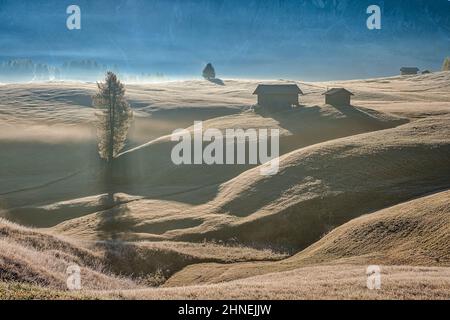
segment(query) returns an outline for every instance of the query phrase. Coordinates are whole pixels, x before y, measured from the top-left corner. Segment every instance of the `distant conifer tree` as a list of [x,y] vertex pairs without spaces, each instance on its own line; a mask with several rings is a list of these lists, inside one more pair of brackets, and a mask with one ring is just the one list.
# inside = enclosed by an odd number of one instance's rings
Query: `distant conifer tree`
[[124,85],[118,80],[116,75],[111,72],[107,72],[104,83],[98,83],[98,92],[93,98],[94,106],[101,111],[97,113],[98,121],[97,129],[98,141],[98,150],[101,158],[111,162],[124,147],[133,114],[129,105],[124,96],[125,92]]
[[209,80],[210,79],[214,79],[216,77],[215,70],[211,63],[208,63],[204,69],[203,72],[203,76],[204,78]]
[[444,71],[450,71],[450,57],[447,57],[444,61],[442,69]]

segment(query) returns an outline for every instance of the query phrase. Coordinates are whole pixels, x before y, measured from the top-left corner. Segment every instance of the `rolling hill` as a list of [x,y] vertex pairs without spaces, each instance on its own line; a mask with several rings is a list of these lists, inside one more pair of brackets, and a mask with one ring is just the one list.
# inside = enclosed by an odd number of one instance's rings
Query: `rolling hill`
[[[83,235],[92,239],[109,237],[112,231],[118,236],[130,240],[136,239],[193,241],[212,240],[232,240],[251,245],[268,246],[286,250],[298,250],[307,247],[333,228],[361,215],[388,207],[428,193],[449,187],[450,169],[450,127],[448,118],[428,118],[395,128],[335,140],[296,150],[280,157],[280,173],[274,176],[261,176],[258,168],[250,169],[227,182],[214,187],[217,193],[213,199],[202,204],[185,203],[179,199],[137,199],[110,209],[88,214],[81,217],[65,221],[52,228],[53,232],[74,235]],[[183,196],[190,199],[209,190],[205,188],[189,192]],[[102,230],[102,223],[109,220],[108,229]],[[436,164],[442,167],[436,171]]]
[[[0,298],[78,299],[287,299],[448,299],[450,283],[449,230],[449,191],[444,191],[357,218],[332,231],[322,239],[305,250],[289,258],[276,262],[259,262],[233,263],[233,252],[250,259],[265,255],[254,251],[222,248],[206,245],[201,248],[189,243],[162,243],[148,244],[161,251],[152,251],[144,245],[139,251],[125,247],[105,249],[104,245],[98,243],[88,249],[79,244],[2,221],[0,230],[2,251],[0,258],[1,277],[0,282]],[[195,259],[189,261],[192,265],[175,274],[165,283],[164,288],[149,289],[148,286],[164,280],[163,275],[149,276],[149,261],[157,260],[164,263],[164,254],[170,247],[177,252],[188,251],[193,258],[197,250],[206,260],[208,249],[216,260],[218,255],[224,256],[230,253],[227,264],[197,264]],[[74,293],[64,290],[64,271],[69,263],[76,263],[82,266],[83,281],[88,280],[83,291]],[[370,291],[365,288],[366,277],[365,269],[368,264],[380,264],[382,268],[382,290]],[[146,278],[133,277],[129,272],[139,275],[139,265]],[[114,272],[108,271],[107,266],[114,266]],[[176,261],[172,253],[171,262]]]
[[169,279],[165,286],[192,285],[225,282],[256,275],[285,271],[307,266],[328,265],[384,265],[435,266],[450,267],[450,191],[443,191],[359,217],[335,229],[318,241],[299,253],[287,259],[278,262],[268,263],[250,263],[230,265],[207,264],[189,266]]
[[268,250],[258,250],[241,246],[228,246],[212,243],[152,242],[143,242],[129,243],[118,241],[93,242],[85,241],[78,241],[71,238],[56,236],[40,230],[31,229],[0,219],[0,282],[14,282],[38,286],[54,290],[66,290],[67,269],[70,265],[78,265],[81,270],[83,289],[97,290],[135,288],[142,288],[161,284],[171,275],[189,264],[207,262],[229,263],[243,261],[255,261],[278,260],[287,256]]
[[[250,110],[254,100],[251,94],[259,80],[225,80],[223,85],[194,80],[154,84],[129,84],[126,91],[137,116],[126,148],[114,165],[114,175],[107,177],[97,154],[92,110],[89,98],[96,86],[90,83],[39,83],[0,85],[0,259],[0,298],[20,297],[65,298],[160,298],[270,298],[449,299],[449,280],[450,98],[450,72],[440,72],[427,75],[319,83],[296,82],[306,94],[301,97],[302,106],[285,112],[262,114]],[[281,132],[280,172],[273,176],[260,176],[260,166],[248,165],[212,166],[174,165],[170,159],[170,133],[177,128],[192,130],[193,120],[203,120],[203,128],[276,128]],[[352,107],[336,107],[323,104],[322,94],[326,88],[343,86],[355,93]],[[383,271],[383,291],[371,292],[365,288],[365,269],[368,264],[380,264]],[[86,287],[79,293],[66,292],[66,268],[72,264],[80,265]],[[293,83],[279,79],[273,83]]]

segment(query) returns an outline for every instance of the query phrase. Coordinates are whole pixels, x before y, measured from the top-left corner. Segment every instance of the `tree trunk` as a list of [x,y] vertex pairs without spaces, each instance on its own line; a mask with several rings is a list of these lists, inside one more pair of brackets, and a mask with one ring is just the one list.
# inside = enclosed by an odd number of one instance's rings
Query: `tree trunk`
[[112,162],[113,161],[114,153],[114,142],[115,126],[114,121],[115,123],[115,102],[116,98],[115,96],[115,92],[113,91],[112,95],[111,92],[111,88],[109,88],[110,94],[110,109],[109,116],[110,114],[109,132],[110,140],[109,138],[108,155],[108,162]]

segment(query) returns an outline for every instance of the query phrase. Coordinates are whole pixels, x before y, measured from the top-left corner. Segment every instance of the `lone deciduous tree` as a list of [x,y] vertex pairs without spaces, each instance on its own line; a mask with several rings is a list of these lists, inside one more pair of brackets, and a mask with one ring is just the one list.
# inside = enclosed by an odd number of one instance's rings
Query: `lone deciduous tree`
[[98,83],[98,92],[93,98],[93,105],[101,111],[97,113],[98,123],[97,127],[98,145],[98,149],[100,157],[110,163],[124,147],[133,114],[129,104],[124,98],[125,90],[124,85],[118,80],[116,75],[111,72],[107,72],[104,83]]
[[203,71],[203,76],[204,78],[209,80],[210,79],[214,79],[216,77],[215,70],[211,63],[208,63],[205,67]]
[[447,57],[444,61],[442,69],[444,71],[450,71],[450,57]]

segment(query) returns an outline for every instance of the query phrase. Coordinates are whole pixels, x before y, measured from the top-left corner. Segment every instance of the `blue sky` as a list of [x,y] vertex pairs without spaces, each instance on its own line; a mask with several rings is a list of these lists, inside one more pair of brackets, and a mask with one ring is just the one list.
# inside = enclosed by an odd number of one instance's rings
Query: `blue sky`
[[[204,64],[212,62],[219,76],[224,77],[321,80],[363,78],[397,74],[400,66],[417,66],[422,69],[439,69],[444,58],[450,55],[450,2],[446,0],[213,0],[130,0],[110,1],[50,0],[10,1],[0,0],[0,61],[15,58],[27,58],[56,65],[75,59],[96,59],[99,63],[114,64],[129,72],[162,73],[172,77],[198,77]],[[366,28],[367,6],[377,3],[382,9],[382,30],[371,31]],[[66,7],[72,4],[80,5],[82,29],[70,31],[66,28]]]

